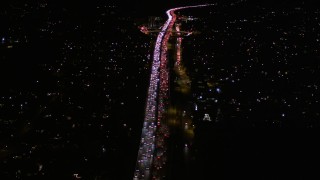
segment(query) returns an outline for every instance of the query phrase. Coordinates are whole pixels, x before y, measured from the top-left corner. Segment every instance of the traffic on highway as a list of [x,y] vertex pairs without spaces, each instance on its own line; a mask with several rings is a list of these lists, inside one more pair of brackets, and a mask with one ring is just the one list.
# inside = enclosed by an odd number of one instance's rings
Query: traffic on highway
[[[160,169],[162,163],[164,163],[163,151],[164,147],[162,147],[164,138],[164,136],[168,136],[168,130],[161,123],[162,115],[165,110],[168,91],[169,85],[169,71],[167,67],[167,46],[169,39],[171,35],[171,30],[176,20],[176,16],[174,12],[181,9],[201,7],[209,6],[209,4],[204,5],[187,6],[170,9],[166,12],[168,18],[162,28],[157,37],[153,54],[153,59],[150,80],[146,104],[145,116],[143,126],[138,154],[137,158],[136,167],[133,180],[148,179],[152,177],[157,179],[160,177],[152,176],[152,169],[154,160],[156,157],[156,169]],[[156,133],[157,129],[161,129],[161,133]],[[155,152],[157,152],[157,154],[155,158]]]

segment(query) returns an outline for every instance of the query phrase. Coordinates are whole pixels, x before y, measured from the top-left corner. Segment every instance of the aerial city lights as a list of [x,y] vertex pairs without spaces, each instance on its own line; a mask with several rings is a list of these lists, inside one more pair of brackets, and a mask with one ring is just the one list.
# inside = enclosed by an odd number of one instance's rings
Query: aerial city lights
[[[168,90],[169,76],[169,72],[167,68],[167,44],[171,34],[169,30],[171,30],[176,20],[176,15],[173,13],[178,10],[189,8],[203,7],[209,5],[198,5],[196,6],[188,6],[176,8],[171,9],[166,12],[168,18],[158,35],[155,46],[149,87],[146,105],[145,115],[141,137],[140,145],[138,153],[136,165],[136,169],[134,173],[134,179],[149,179],[151,174],[151,168],[153,163],[155,148],[156,139],[160,139],[161,143],[163,141],[163,137],[154,137],[157,130],[157,124],[160,124],[162,115],[165,109],[166,101]],[[167,132],[161,133],[161,135],[167,134]]]

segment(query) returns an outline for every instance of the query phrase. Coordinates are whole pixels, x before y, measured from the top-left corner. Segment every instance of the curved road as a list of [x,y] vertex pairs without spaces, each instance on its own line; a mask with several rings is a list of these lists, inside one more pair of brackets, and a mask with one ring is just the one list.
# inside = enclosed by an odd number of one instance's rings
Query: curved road
[[[160,125],[162,114],[164,111],[166,104],[167,92],[168,94],[169,73],[167,67],[167,46],[171,33],[170,33],[176,20],[176,16],[174,12],[178,10],[189,8],[204,7],[212,4],[206,4],[204,5],[188,6],[169,9],[166,13],[168,17],[159,34],[157,38],[155,47],[153,55],[153,61],[148,92],[147,97],[145,115],[138,154],[137,158],[136,167],[134,174],[134,180],[150,179],[151,175],[151,169],[153,162],[153,157],[155,153],[156,147],[156,139],[164,139],[161,137],[156,137],[156,130]],[[160,134],[166,134],[165,132]]]

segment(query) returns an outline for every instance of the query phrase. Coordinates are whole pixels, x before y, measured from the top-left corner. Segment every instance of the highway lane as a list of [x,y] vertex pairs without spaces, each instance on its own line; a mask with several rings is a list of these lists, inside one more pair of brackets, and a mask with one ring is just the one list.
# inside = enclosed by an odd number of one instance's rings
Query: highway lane
[[[150,80],[147,97],[145,115],[137,158],[136,167],[133,179],[135,180],[146,179],[150,179],[151,175],[151,168],[153,164],[154,156],[156,148],[156,138],[158,141],[162,141],[163,137],[155,137],[157,128],[161,126],[162,115],[165,110],[166,100],[168,96],[169,72],[167,66],[167,46],[171,33],[170,33],[176,20],[176,16],[174,12],[181,9],[201,7],[209,6],[211,4],[206,4],[204,5],[188,6],[169,9],[166,13],[168,17],[159,34],[157,38],[153,55],[153,59]],[[165,135],[169,132],[165,132],[161,134],[160,132],[161,136]]]

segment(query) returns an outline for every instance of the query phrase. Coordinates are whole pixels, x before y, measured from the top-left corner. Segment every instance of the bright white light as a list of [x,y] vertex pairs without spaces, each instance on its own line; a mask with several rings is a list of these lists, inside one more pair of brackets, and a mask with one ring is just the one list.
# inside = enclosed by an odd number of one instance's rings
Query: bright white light
[[205,114],[203,120],[204,121],[211,121],[211,119],[209,115],[210,114]]

